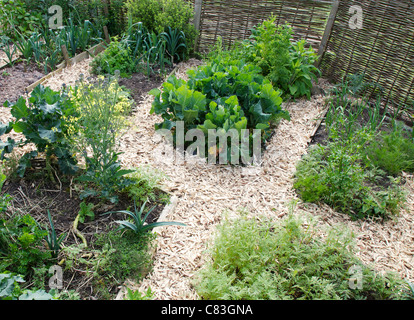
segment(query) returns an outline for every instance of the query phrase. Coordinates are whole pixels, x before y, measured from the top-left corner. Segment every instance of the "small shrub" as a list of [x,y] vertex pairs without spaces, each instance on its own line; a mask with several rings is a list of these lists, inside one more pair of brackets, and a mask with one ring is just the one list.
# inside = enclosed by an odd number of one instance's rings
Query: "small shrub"
[[40,227],[34,218],[27,214],[22,216],[15,216],[9,220],[0,219],[0,242],[2,251],[0,253],[2,257],[0,261],[0,273],[6,270],[24,275],[32,274],[33,268],[40,267],[52,262],[51,252],[45,249],[44,240],[47,235],[47,231]]
[[105,51],[94,58],[91,64],[92,73],[100,75],[105,75],[107,74],[114,75],[116,70],[119,70],[122,77],[126,77],[136,71],[136,65],[131,57],[130,50],[132,50],[123,43],[119,42],[116,37],[114,40],[112,40],[108,47]]
[[194,47],[194,43],[196,36],[196,31],[193,25],[190,21],[192,19],[194,10],[192,3],[182,0],[177,1],[175,0],[127,0],[125,5],[128,10],[128,16],[132,23],[142,22],[149,32],[154,32],[155,34],[159,34],[163,32],[168,32],[168,28],[180,30],[185,34],[186,43],[186,47],[189,53]]
[[[352,237],[346,230],[332,227],[326,230],[326,237],[317,236],[316,220],[305,221],[291,216],[276,222],[270,222],[265,219],[255,220],[242,217],[231,221],[227,220],[218,227],[217,235],[208,249],[209,256],[205,266],[197,274],[193,283],[197,292],[203,300],[310,300],[321,299],[326,300],[379,299],[405,299],[409,294],[405,283],[395,274],[389,273],[383,276],[378,275],[370,268],[362,264],[354,255]],[[352,276],[351,267],[360,271],[362,287],[351,288],[349,284]]]
[[371,164],[382,169],[391,175],[398,175],[403,171],[410,172],[414,172],[414,140],[406,136],[401,128],[397,128],[389,133],[383,133],[364,150],[364,154],[366,155],[366,161]]

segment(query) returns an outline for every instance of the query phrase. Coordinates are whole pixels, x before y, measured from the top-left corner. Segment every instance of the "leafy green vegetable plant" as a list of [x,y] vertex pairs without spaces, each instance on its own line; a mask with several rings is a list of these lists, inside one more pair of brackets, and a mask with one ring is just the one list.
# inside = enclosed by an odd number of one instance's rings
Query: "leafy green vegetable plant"
[[[174,63],[176,61],[184,60],[185,51],[187,47],[186,45],[186,41],[184,32],[176,29],[171,29],[171,27],[168,27],[168,31],[163,33],[162,34],[165,39],[166,43],[166,49],[168,53],[171,58],[171,62]],[[181,57],[180,55],[181,52]]]
[[84,223],[87,217],[88,218],[91,220],[94,220],[95,216],[93,209],[94,208],[94,204],[92,203],[87,203],[84,201],[83,200],[80,204],[79,218],[79,222]]
[[299,98],[305,96],[310,97],[311,93],[312,81],[316,81],[320,73],[318,69],[314,66],[317,56],[313,49],[306,44],[305,40],[302,40],[294,42],[292,38],[293,32],[292,28],[287,25],[276,25],[276,16],[273,16],[255,27],[251,29],[252,34],[250,38],[238,43],[227,52],[223,52],[221,43],[218,43],[214,51],[209,55],[210,59],[215,56],[217,51],[224,57],[235,59],[242,59],[257,66],[261,69],[261,74],[271,81],[274,88],[281,90],[281,95],[285,98]]
[[186,51],[186,55],[192,51],[194,47],[194,43],[197,33],[192,23],[190,22],[193,17],[193,13],[194,11],[192,3],[181,0],[142,0],[140,1],[128,0],[125,5],[128,11],[128,16],[132,24],[133,23],[142,22],[143,26],[151,33],[153,32],[158,35],[164,32],[168,32],[170,27],[173,30],[179,30],[183,32],[185,36]]
[[28,10],[25,2],[20,0],[0,0],[0,24],[2,27],[2,33],[14,39],[20,34],[25,34],[35,30],[35,29],[43,24],[43,20],[39,12],[31,12]]
[[0,244],[2,259],[0,259],[0,272],[6,270],[25,275],[32,273],[34,268],[44,266],[50,263],[51,256],[51,252],[44,250],[44,240],[47,235],[47,231],[42,228],[33,217],[27,214],[21,216],[15,215],[10,219],[0,219]]
[[23,146],[33,142],[36,146],[36,150],[25,154],[21,159],[19,167],[19,174],[22,178],[27,167],[30,167],[30,159],[37,156],[38,152],[45,152],[48,160],[54,155],[58,160],[59,167],[64,174],[73,174],[78,170],[77,166],[77,162],[70,151],[71,148],[67,139],[68,123],[68,119],[73,116],[74,109],[73,105],[64,92],[56,92],[49,88],[39,85],[33,89],[27,105],[25,98],[21,97],[15,103],[5,102],[4,106],[10,108],[15,120],[7,125],[0,125],[0,134],[8,133],[12,130],[25,136],[26,140],[21,140],[18,144],[13,140],[9,139],[7,143],[0,144],[3,158],[5,153],[10,153],[15,146]]
[[13,273],[5,272],[0,274],[0,300],[50,300],[55,299],[53,295],[41,289],[39,290],[34,290],[22,289],[20,284],[25,282],[23,276]]
[[131,74],[136,71],[136,61],[133,60],[131,56],[129,47],[125,46],[124,43],[120,42],[115,37],[111,42],[106,50],[102,53],[94,58],[91,64],[93,74],[110,74],[114,76],[115,70],[120,70],[121,76],[125,77]]
[[[279,119],[283,118],[289,120],[289,113],[281,109],[282,99],[279,91],[275,90],[269,81],[260,74],[260,68],[247,64],[240,60],[230,60],[216,59],[205,65],[188,71],[189,81],[184,81],[172,76],[163,84],[163,90],[154,89],[150,92],[155,98],[150,112],[160,115],[164,121],[156,125],[156,129],[164,129],[171,130],[176,127],[178,121],[184,121],[185,133],[192,129],[199,129],[205,133],[209,130],[215,130],[220,135],[226,136],[228,132],[236,132],[240,135],[242,130],[247,130],[247,141],[249,147],[253,139],[253,129],[258,129],[260,133],[259,141],[264,141],[269,135],[272,129]],[[202,155],[213,154],[217,151],[225,154],[223,160],[228,161],[237,159],[244,153],[243,149],[231,150],[231,145],[227,148],[223,145],[211,146],[208,142]],[[251,152],[253,148],[248,148]]]

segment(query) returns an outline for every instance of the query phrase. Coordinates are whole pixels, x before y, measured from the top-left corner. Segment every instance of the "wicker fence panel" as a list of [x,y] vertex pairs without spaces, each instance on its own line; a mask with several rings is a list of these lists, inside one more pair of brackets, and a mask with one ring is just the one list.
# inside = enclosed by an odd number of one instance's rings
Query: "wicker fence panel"
[[224,0],[202,0],[202,7],[200,31],[200,36],[198,46],[200,52],[206,51],[215,44],[218,36],[222,37],[224,45],[228,47],[233,44],[235,40],[246,39],[250,34],[250,29],[257,24],[270,17],[272,13],[277,16],[277,23],[282,24],[286,22],[290,24],[294,30],[296,38],[304,38],[316,48],[319,46],[325,27],[327,18],[329,14],[332,2],[331,0],[264,0],[260,1],[256,0],[238,0],[234,1]]
[[[414,101],[414,0],[365,0],[359,1],[341,0],[336,18],[321,66],[324,76],[333,81],[339,81],[349,74],[364,73],[367,81],[377,83],[381,86],[386,102],[401,106],[408,109],[412,109]],[[359,5],[363,11],[363,23],[361,29],[351,29],[349,23],[352,14],[348,9],[353,5]],[[376,91],[372,89],[371,96]]]

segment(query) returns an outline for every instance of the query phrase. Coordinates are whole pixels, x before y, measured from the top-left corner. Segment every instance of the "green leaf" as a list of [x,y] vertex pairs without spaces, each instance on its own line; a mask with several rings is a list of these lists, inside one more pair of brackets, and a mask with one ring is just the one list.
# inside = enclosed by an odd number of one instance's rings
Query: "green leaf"
[[39,131],[39,136],[43,139],[47,140],[50,143],[56,142],[56,136],[54,131],[45,129],[43,128],[39,128],[38,133]]
[[40,110],[42,110],[45,114],[54,113],[59,110],[59,103],[57,102],[53,104],[43,103],[42,102],[39,106]]
[[54,298],[50,294],[43,290],[32,291],[30,290],[28,291],[20,296],[19,295],[19,300],[51,300]]
[[4,134],[6,134],[10,133],[13,128],[13,124],[12,122],[8,122],[10,123],[6,125],[7,124],[0,123],[0,136]]
[[186,224],[178,222],[170,221],[161,222],[157,222],[146,225],[145,224],[143,228],[141,228],[142,233],[143,232],[157,227],[166,226],[186,226]]
[[18,166],[16,172],[18,175],[18,176],[22,178],[24,175],[26,171],[26,169],[31,167],[31,160],[37,156],[38,154],[38,152],[36,151],[32,151],[25,154],[20,158]]
[[149,95],[158,96],[162,93],[161,92],[158,88],[155,88],[151,90],[148,92]]
[[218,127],[210,120],[205,120],[204,124],[203,125],[199,125],[198,128],[204,132],[206,134],[207,134],[209,129],[215,129]]
[[29,115],[28,111],[28,107],[26,106],[26,102],[24,98],[22,97],[20,97],[15,104],[11,106],[11,114],[18,120],[25,118]]
[[184,110],[183,113],[184,117],[184,121],[189,124],[193,123],[195,119],[197,119],[199,112],[198,110]]
[[18,121],[20,122],[17,122],[12,125],[13,129],[16,133],[21,133],[26,131],[29,127],[28,123],[26,122]]

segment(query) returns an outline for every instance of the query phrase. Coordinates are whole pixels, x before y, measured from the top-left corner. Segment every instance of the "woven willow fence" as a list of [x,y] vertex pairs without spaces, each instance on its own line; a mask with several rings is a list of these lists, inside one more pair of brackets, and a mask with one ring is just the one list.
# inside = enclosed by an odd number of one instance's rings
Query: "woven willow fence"
[[282,24],[286,22],[292,25],[295,32],[295,37],[307,39],[310,44],[318,46],[325,28],[326,20],[331,8],[332,1],[324,0],[292,0],[288,1],[284,0],[277,1],[263,0],[264,1],[244,0],[229,1],[227,0],[207,0],[199,1],[195,0],[197,11],[197,3],[202,2],[201,9],[200,34],[198,45],[198,50],[202,52],[207,50],[214,45],[219,35],[222,36],[224,46],[230,46],[235,40],[247,38],[250,34],[250,29],[264,20],[270,17],[272,13],[277,16],[276,24]]
[[[322,0],[265,0],[261,1],[245,0],[195,0],[196,23],[199,27],[200,33],[198,44],[199,51],[206,51],[216,42],[218,35],[222,37],[225,46],[229,46],[236,40],[247,38],[250,34],[249,29],[266,19],[272,14],[276,15],[278,24],[288,22],[295,31],[295,39],[304,38],[323,55],[320,66],[324,77],[336,82],[342,80],[347,74],[364,73],[367,81],[379,84],[386,102],[412,109],[414,100],[414,0],[363,0],[359,1],[345,0],[326,1]],[[350,23],[355,13],[349,9],[357,4],[362,10],[362,29],[351,28]],[[200,15],[198,21],[197,11]]]
[[[364,73],[367,81],[379,84],[386,101],[412,110],[414,104],[414,0],[370,0],[360,1],[340,0],[335,20],[321,65],[324,76],[331,80],[340,81],[346,74]],[[350,21],[352,14],[349,10],[352,5],[359,5],[362,10],[362,28],[350,29]],[[371,95],[376,91],[371,90]]]

